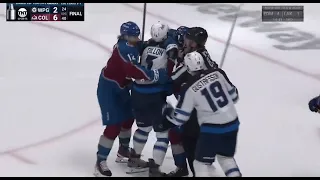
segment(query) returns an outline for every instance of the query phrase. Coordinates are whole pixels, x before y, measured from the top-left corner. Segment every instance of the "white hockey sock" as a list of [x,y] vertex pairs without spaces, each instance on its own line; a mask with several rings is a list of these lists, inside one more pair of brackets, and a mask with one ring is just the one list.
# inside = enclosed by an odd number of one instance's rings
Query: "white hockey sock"
[[227,177],[242,177],[242,175],[240,171],[234,158],[232,157],[227,157],[219,155],[217,155],[217,159],[222,169]]
[[99,140],[98,149],[97,155],[98,159],[102,160],[106,160],[113,146],[114,140],[108,138],[103,135],[101,135]]
[[149,133],[152,129],[152,127],[138,127],[138,128],[135,132],[133,136],[133,148],[137,154],[141,155],[141,154],[148,139]]
[[129,129],[124,129],[122,128],[119,135],[118,136],[120,145],[124,147],[129,147],[129,145],[131,137],[131,128]]
[[169,142],[168,135],[168,131],[164,131],[166,132],[156,132],[157,141],[156,142],[153,149],[153,158],[156,164],[161,166],[164,160],[167,150]]
[[213,174],[214,169],[211,164],[204,163],[196,160],[194,160],[193,164],[195,172],[195,177],[213,177],[214,172]]

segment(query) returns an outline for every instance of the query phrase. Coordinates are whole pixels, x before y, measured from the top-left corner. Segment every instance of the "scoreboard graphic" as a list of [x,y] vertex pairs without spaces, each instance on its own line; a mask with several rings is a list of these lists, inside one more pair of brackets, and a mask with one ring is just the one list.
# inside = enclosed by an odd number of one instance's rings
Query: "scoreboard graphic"
[[265,22],[303,22],[304,20],[304,7],[302,6],[262,6],[262,21]]
[[84,7],[84,3],[6,3],[6,20],[9,21],[84,21],[85,16]]

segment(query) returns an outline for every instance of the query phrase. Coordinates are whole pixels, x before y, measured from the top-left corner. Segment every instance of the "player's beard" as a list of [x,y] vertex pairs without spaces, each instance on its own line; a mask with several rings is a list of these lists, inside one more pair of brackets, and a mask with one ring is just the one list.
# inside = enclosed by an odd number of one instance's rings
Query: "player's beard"
[[185,38],[184,43],[183,50],[184,54],[185,54],[195,51],[197,48],[197,43],[192,40]]
[[138,38],[140,37],[133,36],[129,36],[128,35],[127,40],[129,44],[134,46],[140,41],[142,41]]

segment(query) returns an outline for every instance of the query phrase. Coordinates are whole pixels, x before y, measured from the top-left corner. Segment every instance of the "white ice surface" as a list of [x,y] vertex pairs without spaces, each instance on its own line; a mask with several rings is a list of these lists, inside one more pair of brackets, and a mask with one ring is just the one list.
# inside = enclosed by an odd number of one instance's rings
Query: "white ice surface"
[[[97,81],[101,68],[105,65],[112,47],[116,40],[121,23],[130,20],[142,24],[142,14],[135,7],[142,8],[142,4],[86,4],[85,22],[10,23],[5,21],[4,16],[0,14],[0,146],[0,176],[92,176],[98,139],[103,129],[100,120],[100,113],[96,98]],[[309,112],[307,102],[320,92],[319,79],[305,76],[272,63],[264,58],[250,54],[238,48],[231,47],[228,52],[224,66],[225,70],[239,90],[240,100],[237,106],[241,123],[236,159],[244,176],[320,176],[320,115]],[[217,20],[215,16],[199,14],[194,7],[175,4],[149,4],[148,9],[149,13],[146,23],[146,37],[149,37],[149,27],[159,20],[167,22],[174,28],[180,25],[205,27],[213,38],[209,39],[207,46],[213,59],[219,61],[224,47],[223,43],[213,40],[215,38],[226,40],[231,24]],[[301,51],[281,51],[271,48],[274,42],[264,36],[242,28],[236,27],[232,43],[237,46],[272,59],[292,65],[306,72],[320,74],[319,50]],[[319,35],[319,5],[305,4],[306,18],[305,23],[294,23],[290,25]],[[114,164],[114,157],[118,146],[116,142],[109,159],[109,164],[115,176],[128,176],[124,172],[125,165]],[[170,148],[162,169],[167,172],[174,169]],[[152,133],[144,152],[144,157],[150,157],[155,137]],[[243,8],[259,10],[262,6],[247,4]],[[0,8],[5,9],[5,5],[0,3]]]

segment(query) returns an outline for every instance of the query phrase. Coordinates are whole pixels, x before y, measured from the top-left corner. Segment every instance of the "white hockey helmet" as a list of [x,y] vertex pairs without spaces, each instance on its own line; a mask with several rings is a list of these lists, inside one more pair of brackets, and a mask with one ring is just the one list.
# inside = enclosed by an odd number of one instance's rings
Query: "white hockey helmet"
[[184,64],[186,65],[189,72],[193,72],[201,70],[203,70],[205,65],[204,64],[204,60],[202,56],[199,52],[195,51],[192,52],[187,54],[186,54],[184,58]]
[[160,42],[167,38],[167,34],[169,30],[169,26],[166,24],[159,22],[157,23],[152,25],[151,27],[151,31],[150,31],[152,39],[157,42]]

